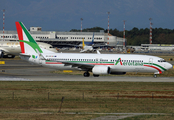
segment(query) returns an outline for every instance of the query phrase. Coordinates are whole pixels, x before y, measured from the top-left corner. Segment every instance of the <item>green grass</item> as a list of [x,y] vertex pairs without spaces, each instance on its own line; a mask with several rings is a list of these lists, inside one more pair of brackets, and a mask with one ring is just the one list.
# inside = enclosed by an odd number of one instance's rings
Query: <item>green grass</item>
[[[154,83],[132,82],[58,82],[0,82],[0,113],[1,119],[38,119],[58,119],[56,118],[73,120],[74,119],[89,119],[98,117],[104,115],[91,114],[87,113],[170,113],[174,113],[174,98],[170,98],[174,96],[174,88],[173,90],[174,83]],[[62,106],[61,113],[58,113],[61,102],[62,96],[64,99]],[[73,115],[66,114],[68,112],[77,113]],[[159,118],[164,118],[167,116],[156,116]],[[162,98],[156,98],[156,96],[162,96]],[[152,100],[152,92],[154,97]],[[163,98],[164,96],[168,96],[167,98]],[[147,95],[149,97],[143,97]],[[174,116],[168,116],[172,118]],[[49,94],[49,100],[48,97],[48,92]]]

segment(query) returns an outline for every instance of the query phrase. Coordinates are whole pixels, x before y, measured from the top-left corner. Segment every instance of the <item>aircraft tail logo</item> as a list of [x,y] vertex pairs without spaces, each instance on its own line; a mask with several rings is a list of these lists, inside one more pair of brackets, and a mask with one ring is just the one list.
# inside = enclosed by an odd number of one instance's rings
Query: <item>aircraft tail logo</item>
[[21,47],[21,51],[24,55],[25,53],[30,54],[34,54],[39,53],[37,52],[43,53],[43,52],[36,42],[30,34],[26,28],[23,24],[22,22],[16,22],[16,27],[17,31],[20,44]]
[[94,34],[93,32],[92,43],[93,45],[94,42]]
[[82,48],[83,50],[85,46],[84,39],[83,37],[82,44]]

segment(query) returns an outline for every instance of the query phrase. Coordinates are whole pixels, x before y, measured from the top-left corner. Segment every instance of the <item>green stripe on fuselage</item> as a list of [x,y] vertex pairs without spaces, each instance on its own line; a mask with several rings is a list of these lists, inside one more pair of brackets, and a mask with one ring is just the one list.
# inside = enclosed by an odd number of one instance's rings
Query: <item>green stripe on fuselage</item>
[[[97,61],[99,62],[93,61],[61,61],[61,62],[65,62],[78,63],[98,63],[109,64],[113,64],[114,66],[114,62],[103,62]],[[60,61],[54,61],[50,60],[52,61],[46,60],[46,62],[58,62]]]
[[167,70],[163,67],[157,64],[153,63],[144,63],[144,64],[157,66],[158,67],[165,71]]

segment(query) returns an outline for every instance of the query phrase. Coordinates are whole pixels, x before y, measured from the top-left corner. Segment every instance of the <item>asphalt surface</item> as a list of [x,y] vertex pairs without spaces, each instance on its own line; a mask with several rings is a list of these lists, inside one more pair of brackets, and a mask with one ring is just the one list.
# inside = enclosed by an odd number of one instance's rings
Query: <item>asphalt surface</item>
[[18,60],[4,60],[5,62],[5,64],[0,65],[0,81],[97,81],[120,82],[174,82],[174,77],[161,77],[153,78],[153,76],[151,77],[141,77],[133,76],[135,77],[123,76],[106,76],[92,77],[94,76],[87,77],[83,77],[83,75],[76,75],[60,74],[50,72],[55,70],[36,65],[33,65],[27,62],[28,61]]

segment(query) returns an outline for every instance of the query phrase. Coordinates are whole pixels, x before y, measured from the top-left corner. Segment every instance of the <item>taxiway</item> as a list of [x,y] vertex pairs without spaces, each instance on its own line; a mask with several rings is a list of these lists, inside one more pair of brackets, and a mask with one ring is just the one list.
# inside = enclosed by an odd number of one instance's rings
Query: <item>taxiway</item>
[[88,81],[111,82],[174,82],[174,77],[157,77],[159,78],[148,77],[126,76],[108,76],[92,77],[94,76],[87,77],[83,77],[83,75],[78,75],[60,74],[50,72],[55,70],[36,65],[32,65],[29,63],[25,61],[21,60],[5,60],[5,64],[4,65],[0,65],[0,81]]

